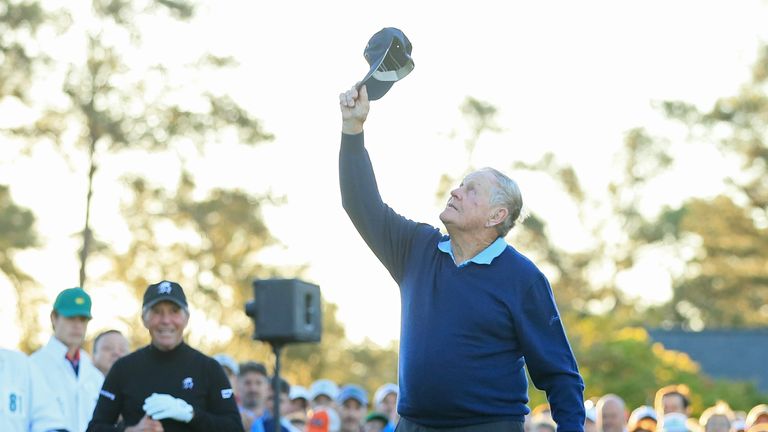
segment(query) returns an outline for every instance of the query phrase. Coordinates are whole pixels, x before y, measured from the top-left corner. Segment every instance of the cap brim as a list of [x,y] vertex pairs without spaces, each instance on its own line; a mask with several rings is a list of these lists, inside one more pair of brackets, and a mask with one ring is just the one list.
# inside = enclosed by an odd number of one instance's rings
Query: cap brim
[[85,312],[77,310],[74,311],[70,310],[58,310],[56,311],[59,316],[60,316],[68,318],[77,317],[84,317],[88,319],[92,319],[92,316],[90,312]]
[[368,402],[362,399],[361,397],[357,396],[349,396],[339,400],[342,404],[350,400],[354,400],[358,402],[359,404],[363,406],[367,406]]
[[183,309],[188,311],[188,306],[177,299],[172,297],[160,297],[152,300],[146,303],[142,307],[143,309],[147,309],[152,307],[157,304],[164,301],[171,302],[177,305]]
[[389,422],[389,420],[384,414],[378,413],[371,413],[373,414],[369,414],[365,419],[365,422],[376,421],[376,420],[381,421],[383,421],[385,424]]

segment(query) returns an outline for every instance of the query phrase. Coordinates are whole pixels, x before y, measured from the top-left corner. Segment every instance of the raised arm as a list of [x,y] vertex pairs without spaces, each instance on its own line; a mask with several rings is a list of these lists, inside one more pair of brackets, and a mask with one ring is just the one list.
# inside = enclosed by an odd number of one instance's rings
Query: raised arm
[[404,263],[408,254],[410,241],[418,224],[399,215],[382,201],[378,188],[369,155],[364,146],[363,126],[369,111],[369,104],[366,87],[362,86],[359,91],[354,88],[340,95],[340,103],[342,115],[342,134],[339,161],[339,174],[342,202],[344,208],[360,234],[378,258],[385,266],[395,280],[399,282],[402,276]]

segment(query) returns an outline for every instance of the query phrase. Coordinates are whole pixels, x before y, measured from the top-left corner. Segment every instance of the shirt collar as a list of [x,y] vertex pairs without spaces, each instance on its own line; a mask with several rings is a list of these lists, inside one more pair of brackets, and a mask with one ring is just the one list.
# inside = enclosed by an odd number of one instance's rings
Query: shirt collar
[[49,350],[53,353],[55,357],[65,357],[68,351],[68,347],[61,341],[52,335],[47,346]]
[[80,359],[80,350],[78,349],[73,356],[70,356],[68,350],[66,354],[65,353],[65,358],[74,364],[75,363],[79,363]]
[[[507,244],[502,237],[498,237],[495,241],[472,258],[459,264],[458,267],[464,266],[471,262],[484,265],[488,265],[506,249]],[[455,263],[455,257],[453,253],[450,238],[447,239],[438,243],[438,249],[443,252],[449,254]]]
[[[54,336],[51,336],[48,343],[45,348],[47,350],[52,353],[55,358],[66,358],[68,351],[68,347]],[[90,359],[87,353],[82,350],[83,349],[78,349],[78,354],[77,354],[80,363],[90,363]]]

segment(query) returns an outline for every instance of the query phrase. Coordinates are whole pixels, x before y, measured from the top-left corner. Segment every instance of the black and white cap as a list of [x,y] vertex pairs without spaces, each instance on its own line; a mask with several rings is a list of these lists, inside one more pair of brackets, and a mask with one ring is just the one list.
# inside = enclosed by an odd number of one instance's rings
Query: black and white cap
[[364,56],[370,67],[369,71],[358,85],[366,84],[369,100],[377,100],[384,96],[396,81],[400,80],[409,74],[414,68],[414,62],[411,56],[412,50],[411,43],[402,31],[393,27],[387,27],[374,34],[369,41],[364,51]]
[[143,297],[143,309],[149,308],[162,301],[169,301],[174,303],[186,310],[188,309],[187,299],[181,286],[175,282],[165,280],[148,286]]

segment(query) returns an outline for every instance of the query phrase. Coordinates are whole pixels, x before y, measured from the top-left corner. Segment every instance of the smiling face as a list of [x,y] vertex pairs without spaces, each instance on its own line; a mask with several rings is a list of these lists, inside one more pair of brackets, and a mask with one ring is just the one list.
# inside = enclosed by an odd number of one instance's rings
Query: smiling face
[[161,351],[169,351],[181,344],[183,337],[183,332],[188,322],[189,318],[188,312],[173,302],[167,301],[162,301],[155,304],[144,313],[142,317],[144,326],[149,330],[152,344]]
[[494,214],[499,208],[494,208],[491,204],[491,198],[496,182],[492,174],[486,171],[478,171],[467,175],[459,187],[451,191],[447,206],[440,215],[440,219],[449,231],[455,230],[468,232],[481,231],[494,225]]

